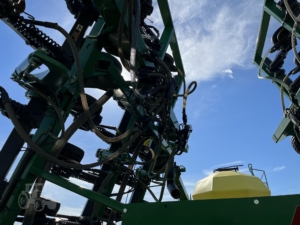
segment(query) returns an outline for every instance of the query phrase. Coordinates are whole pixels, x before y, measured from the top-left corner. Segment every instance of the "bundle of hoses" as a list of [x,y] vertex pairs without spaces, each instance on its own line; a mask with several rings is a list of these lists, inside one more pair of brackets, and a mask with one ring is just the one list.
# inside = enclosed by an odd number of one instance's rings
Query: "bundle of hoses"
[[[290,76],[290,75],[294,74],[295,70],[295,68],[291,71],[285,76],[283,80],[279,79],[275,77],[267,76],[261,76],[261,71],[263,67],[265,61],[267,57],[270,54],[271,50],[270,48],[266,53],[262,59],[260,64],[259,67],[258,75],[259,79],[269,79],[281,85],[280,90],[281,102],[284,115],[285,117],[286,115],[286,109],[284,101],[284,94],[283,96],[284,89],[289,93],[291,93],[291,88],[286,82]],[[289,4],[288,0],[283,0],[284,2],[285,7],[288,13],[291,17],[295,23],[294,24],[292,31],[291,40],[292,48],[296,59],[299,64],[300,62],[300,57],[297,53],[296,46],[296,31],[297,27],[300,27],[299,22],[300,24],[300,15],[298,15],[298,17],[295,16]]]

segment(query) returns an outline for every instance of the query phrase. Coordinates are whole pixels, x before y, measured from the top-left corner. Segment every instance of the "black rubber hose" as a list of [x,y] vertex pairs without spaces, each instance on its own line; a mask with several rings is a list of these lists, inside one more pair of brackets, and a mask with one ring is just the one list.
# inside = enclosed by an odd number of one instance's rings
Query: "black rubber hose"
[[197,86],[197,82],[195,81],[194,81],[190,83],[184,95],[183,100],[182,112],[183,118],[183,122],[185,126],[187,123],[186,107],[188,95],[192,93],[196,90]]
[[137,40],[140,24],[140,17],[141,9],[140,2],[141,1],[137,0],[135,2],[135,18],[134,33],[132,37],[131,47],[130,56],[130,68],[131,82],[134,94],[135,94],[137,98],[142,99],[146,98],[147,96],[143,94],[141,94],[137,87],[137,79],[135,70],[136,58],[137,53],[136,48],[137,44]]
[[[130,67],[126,59],[125,58],[122,45],[123,39],[123,32],[125,19],[128,5],[127,0],[124,0],[121,14],[119,23],[118,32],[118,37],[117,41],[118,49],[118,54],[121,62],[124,67],[127,71],[130,71]],[[131,39],[130,40],[131,42]]]
[[132,39],[132,29],[133,13],[133,0],[128,0],[129,7],[128,16],[128,25],[129,41],[131,45]]
[[[58,159],[42,149],[34,142],[31,139],[23,129],[18,119],[15,115],[8,98],[8,100],[4,100],[3,97],[8,95],[6,91],[0,86],[1,96],[2,100],[6,110],[14,125],[19,134],[30,147],[40,155],[49,161],[53,162],[53,163],[66,168],[72,168],[80,170],[95,167],[106,163],[116,158],[120,154],[124,151],[139,137],[140,133],[136,132],[126,144],[121,148],[105,159],[94,163],[82,165],[80,164],[74,164],[65,162]],[[81,114],[66,131],[64,138],[56,142],[53,149],[62,149],[65,145],[68,140],[82,124],[85,120],[84,114]],[[95,103],[94,103],[92,107],[95,105],[96,110],[93,110],[92,113],[98,110],[112,95],[112,92],[109,96],[103,96]]]
[[79,95],[81,99],[82,106],[87,120],[90,126],[92,131],[100,138],[104,141],[106,142],[113,143],[118,142],[124,139],[132,133],[134,129],[132,128],[128,130],[123,134],[119,136],[111,138],[104,135],[98,130],[96,125],[94,123],[93,118],[89,111],[89,107],[87,101],[87,100],[84,89],[84,84],[82,70],[79,56],[77,48],[74,41],[67,31],[57,24],[58,23],[45,22],[33,20],[31,23],[49,28],[54,29],[55,29],[61,33],[66,39],[69,44],[73,54],[76,68],[77,69],[77,73],[79,88]]
[[167,188],[170,194],[174,199],[178,199],[180,196],[180,191],[178,187],[175,183],[175,175],[176,163],[173,163],[173,165],[170,169],[167,176]]
[[75,44],[72,38],[63,28],[56,24],[55,29],[56,29],[62,33],[66,38],[72,50],[72,52],[74,56],[76,66],[78,75],[78,81],[80,93],[79,95],[80,95],[81,100],[85,115],[89,124],[92,129],[93,132],[100,138],[106,142],[113,143],[118,142],[124,139],[130,135],[133,131],[134,129],[133,127],[131,128],[121,135],[113,138],[107,137],[100,132],[97,128],[93,121],[93,118],[89,111],[89,108],[84,90],[84,84],[82,72],[81,65],[78,52]]

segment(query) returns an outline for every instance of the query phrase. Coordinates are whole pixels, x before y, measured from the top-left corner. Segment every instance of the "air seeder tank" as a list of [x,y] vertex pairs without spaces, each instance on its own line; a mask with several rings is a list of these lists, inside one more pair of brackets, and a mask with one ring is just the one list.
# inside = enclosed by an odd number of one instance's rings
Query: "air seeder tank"
[[258,177],[252,176],[238,172],[232,171],[223,171],[214,173],[203,179],[197,182],[194,192],[192,196],[194,200],[214,199],[231,198],[238,198],[255,197],[270,196],[271,193],[269,189]]

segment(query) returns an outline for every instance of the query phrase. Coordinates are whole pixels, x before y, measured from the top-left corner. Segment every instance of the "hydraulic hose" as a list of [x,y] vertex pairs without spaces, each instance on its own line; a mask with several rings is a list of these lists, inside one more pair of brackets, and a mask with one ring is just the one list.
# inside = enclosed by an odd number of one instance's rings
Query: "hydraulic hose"
[[143,94],[140,93],[137,87],[137,81],[135,69],[136,59],[136,51],[137,39],[140,23],[140,13],[141,9],[140,2],[141,1],[137,0],[135,2],[135,19],[134,32],[132,38],[130,56],[130,70],[131,82],[134,94],[135,94],[137,98],[142,99],[146,98],[147,96]]
[[[162,139],[163,138],[159,137],[157,145],[158,148],[157,153],[154,152],[152,148],[149,147],[149,152],[150,150],[151,156],[152,156],[150,160],[143,162],[136,161],[135,160],[134,157],[130,157],[132,161],[134,161],[136,162],[132,163],[132,165],[135,164],[141,165],[145,165],[149,164],[155,160],[157,159],[161,152],[161,145]],[[151,137],[144,137],[140,140],[139,141],[136,147],[136,151],[140,152],[140,151],[143,147],[144,142],[148,139],[157,139],[157,137],[153,136]]]
[[132,39],[132,29],[133,13],[133,0],[128,0],[129,7],[128,16],[128,25],[129,41],[131,45]]
[[[282,107],[284,115],[285,116],[286,116],[285,111],[286,109],[284,99],[284,93],[283,95],[284,89],[282,84],[280,87],[280,92]],[[284,77],[283,82],[287,82],[286,81],[290,76],[291,75],[292,75],[293,70],[292,70]]]
[[158,77],[165,78],[165,75],[158,73],[150,73],[149,72],[148,77]]
[[[300,62],[300,57],[297,52],[296,47],[296,36],[295,36],[298,25],[299,24],[295,22],[292,30],[291,40],[292,46],[293,51],[296,58],[298,62],[299,64]],[[299,14],[298,19],[300,19],[300,15]]]
[[284,4],[289,14],[296,24],[300,23],[299,22],[299,21],[298,17],[297,19],[293,12],[288,2],[288,0],[284,0]]
[[83,165],[79,164],[68,163],[60,160],[54,157],[48,153],[46,152],[33,142],[30,138],[24,131],[20,123],[15,115],[10,103],[6,101],[5,106],[6,110],[14,125],[19,134],[30,147],[40,155],[47,160],[53,162],[53,163],[66,168],[73,168],[79,170],[95,167],[106,163],[114,159],[118,156],[130,146],[135,140],[135,139],[139,137],[140,133],[136,132],[128,142],[121,148],[105,159],[99,161],[94,163],[88,164]]
[[268,79],[276,82],[282,85],[283,85],[284,88],[288,91],[290,91],[290,88],[286,83],[279,79],[274,77],[266,76],[261,76],[261,71],[265,61],[267,57],[271,51],[271,49],[269,49],[262,59],[259,67],[258,74],[258,78],[261,79]]
[[170,81],[172,79],[172,75],[170,70],[166,63],[162,60],[158,58],[157,59],[157,63],[164,69],[167,74],[168,81]]
[[104,135],[98,130],[96,125],[94,124],[92,116],[89,111],[89,107],[87,101],[87,100],[84,89],[84,84],[82,70],[79,56],[77,48],[72,38],[68,33],[68,32],[61,27],[56,23],[45,22],[33,20],[27,20],[25,21],[29,21],[34,24],[58,30],[66,39],[69,44],[73,54],[76,68],[77,70],[78,81],[79,87],[79,93],[84,112],[84,113],[91,128],[94,133],[105,142],[112,143],[118,142],[122,140],[132,133],[133,129],[131,129],[126,132],[122,135],[117,137],[108,137]]
[[[189,94],[194,92],[196,90],[197,86],[197,82],[195,81],[194,81],[190,83],[185,93],[184,92],[183,103],[182,109],[183,121],[184,125],[188,124],[187,123],[187,116],[186,111],[187,99]],[[189,90],[193,89],[192,90],[192,91]]]
[[149,108],[149,112],[153,112],[157,107],[159,105],[161,105],[162,100],[163,102],[163,97],[161,97],[156,100],[158,101],[155,101],[154,105],[153,103],[150,109]]
[[290,86],[287,85],[285,81],[286,81],[291,74],[289,74],[282,80],[279,79],[274,77],[266,76],[265,77],[261,76],[261,71],[264,63],[268,55],[271,51],[271,49],[270,48],[262,59],[259,67],[258,76],[259,79],[269,79],[278,83],[282,86],[280,87],[281,91],[281,102],[283,111],[285,111],[285,106],[283,94],[283,88],[285,88],[289,93],[291,89]]
[[68,42],[72,50],[72,52],[74,56],[76,66],[78,75],[78,81],[80,93],[80,96],[84,112],[86,116],[88,122],[91,127],[92,131],[100,138],[106,142],[113,143],[118,142],[122,140],[132,133],[133,129],[130,129],[122,135],[115,137],[111,138],[104,135],[98,130],[96,125],[94,124],[92,116],[89,111],[89,108],[84,90],[84,84],[82,72],[81,65],[78,52],[75,44],[72,38],[63,28],[56,24],[55,28],[63,34]]
[[[99,161],[94,163],[82,165],[83,164],[74,164],[65,162],[58,159],[42,149],[29,137],[22,127],[11,106],[9,99],[5,98],[3,102],[5,108],[15,127],[19,134],[24,140],[35,152],[43,157],[47,160],[53,162],[53,163],[66,168],[72,168],[80,170],[95,167],[111,161],[128,148],[135,140],[135,139],[139,137],[140,133],[136,132],[126,144],[121,148],[105,159]],[[81,114],[66,131],[64,138],[56,142],[52,149],[53,150],[58,149],[62,149],[68,140],[75,132],[85,121],[84,114]],[[95,103],[92,105],[98,106],[93,109],[91,113],[95,113],[111,96],[112,92],[109,97],[105,95],[101,98]],[[0,89],[3,100],[3,95],[8,95],[4,89],[1,86]]]
[[33,91],[39,95],[43,98],[52,106],[56,113],[60,122],[61,128],[61,135],[58,137],[53,134],[51,132],[47,131],[49,132],[45,132],[53,138],[53,139],[58,140],[62,139],[65,133],[65,129],[64,120],[62,116],[59,108],[53,100],[49,97],[44,94],[36,88],[21,81],[17,81],[19,84],[24,86]]
[[[128,72],[130,71],[130,67],[126,59],[125,58],[123,51],[122,45],[123,39],[123,32],[125,20],[127,9],[128,4],[127,0],[124,0],[121,14],[119,23],[118,32],[118,37],[117,41],[118,49],[118,54],[121,62],[124,67]],[[129,33],[129,37],[133,36],[132,35],[131,31],[132,33],[132,27],[130,27]],[[131,18],[132,20],[132,15],[131,15],[129,19]],[[132,26],[130,22],[129,20],[129,22],[130,26]],[[131,42],[131,38],[129,38],[130,40]]]
[[161,202],[163,198],[164,191],[165,189],[166,183],[168,176],[169,171],[172,165],[174,160],[174,155],[176,154],[172,153],[171,153],[170,157],[166,165],[164,178],[162,184],[162,186],[159,199],[158,198],[158,202]]
[[174,199],[178,199],[180,196],[180,191],[178,187],[175,183],[175,176],[174,178],[175,174],[176,165],[174,162],[172,168],[170,168],[170,169],[167,176],[167,188],[170,194]]

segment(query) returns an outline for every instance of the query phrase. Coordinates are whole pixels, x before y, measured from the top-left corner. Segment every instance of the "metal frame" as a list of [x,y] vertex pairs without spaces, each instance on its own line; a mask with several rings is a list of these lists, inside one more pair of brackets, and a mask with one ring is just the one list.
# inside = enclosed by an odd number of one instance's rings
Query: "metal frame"
[[[280,25],[284,26],[288,30],[291,32],[294,24],[293,20],[291,18],[287,17],[285,13],[277,8],[275,0],[265,0],[264,3],[262,15],[257,42],[254,55],[253,63],[259,67],[261,62],[264,48],[271,17],[278,21]],[[272,137],[276,143],[282,140],[286,137],[294,134],[292,123],[289,118],[283,118],[275,132]],[[268,76],[274,77],[274,74],[270,72],[266,69],[266,65],[270,64],[270,60],[267,58],[263,66],[262,71]],[[297,28],[296,37],[299,38],[300,36],[299,31]],[[300,98],[299,91],[295,97],[299,100]],[[292,82],[290,78],[285,83],[290,84]],[[279,89],[280,87],[279,83],[273,82]]]
[[[119,174],[113,164],[107,164],[103,165],[102,169],[116,171],[111,183],[107,186],[102,194],[96,193],[97,185],[91,190],[85,189],[51,173],[42,169],[47,160],[36,154],[26,152],[22,158],[3,192],[0,207],[0,224],[4,223],[8,225],[13,224],[19,213],[18,197],[28,183],[34,183],[37,177],[43,178],[48,181],[87,198],[88,202],[83,210],[82,216],[91,216],[93,203],[95,202],[99,203],[99,215],[101,216],[107,207],[111,208],[117,212],[124,212],[125,205],[110,198],[105,196],[111,193]],[[91,71],[94,65],[95,58],[99,58],[102,47],[97,38],[111,29],[104,29],[105,22],[103,18],[99,18],[84,42],[79,54],[83,70],[83,74],[86,81],[100,75],[106,80],[114,80],[116,87],[105,87],[99,82],[100,89],[113,88],[119,88],[126,98],[127,105],[125,105],[126,109],[122,120],[119,129],[123,131],[127,130],[136,120],[143,116],[142,112],[137,114],[136,111],[132,110],[131,105],[135,100],[134,96],[128,82],[125,82],[115,66],[112,62],[106,72]],[[170,10],[168,0],[158,0],[158,5],[161,12],[163,21],[165,26],[160,40],[163,44],[163,48],[159,53],[159,57],[163,58],[169,45],[171,48],[176,66],[184,73],[184,70]],[[78,90],[76,82],[76,70],[74,64],[69,71],[69,76],[73,76],[62,88],[60,92],[64,95],[63,102],[60,106],[64,112],[63,117],[66,119],[78,95]],[[34,140],[49,127],[49,124],[55,123],[55,115],[52,109],[47,109],[45,116],[41,123],[40,127],[36,132],[33,138]],[[119,0],[104,1],[98,0],[94,0],[100,10],[103,4],[108,4],[111,10],[117,14],[114,22],[118,21],[123,1]],[[18,153],[23,144],[14,147],[12,143],[15,139],[8,139],[0,154],[2,159],[4,159],[3,154],[6,154],[5,148],[8,144],[14,153]],[[139,198],[132,197],[131,202],[142,202],[147,189],[142,188],[132,195]],[[47,137],[39,140],[39,146],[46,151],[50,152],[49,142],[53,144],[53,139]],[[181,191],[180,200],[188,200],[188,195],[185,190],[181,178],[177,178],[176,182]],[[173,110],[171,110],[169,123],[178,128],[179,124]],[[138,41],[138,48],[141,53],[146,50],[145,45],[140,35]],[[170,147],[166,141],[163,141],[163,149],[167,154],[171,153]],[[56,136],[60,131],[60,125],[56,122],[55,128],[53,132]],[[155,126],[150,127],[154,135],[158,134]],[[116,151],[115,145],[111,145],[110,151]],[[6,166],[0,164],[0,170]],[[147,64],[150,62],[139,62]],[[101,55],[106,60],[110,60]],[[177,101],[173,101],[174,106]],[[179,85],[181,86],[182,80]]]

